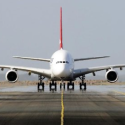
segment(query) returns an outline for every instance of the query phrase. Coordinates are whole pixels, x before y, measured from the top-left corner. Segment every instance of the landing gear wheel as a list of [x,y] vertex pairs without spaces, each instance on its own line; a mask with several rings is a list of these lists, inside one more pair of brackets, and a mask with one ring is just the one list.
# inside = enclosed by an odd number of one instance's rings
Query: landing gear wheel
[[51,85],[52,83],[50,81],[49,88],[51,92]]
[[84,83],[84,90],[86,90],[86,83]]
[[39,92],[39,82],[37,87],[38,89]]
[[[40,90],[45,91],[44,90],[44,83],[42,82],[43,83],[38,83],[38,93]],[[42,86],[41,90],[40,88],[40,86]]]
[[[42,82],[45,77],[44,77],[40,75],[39,74],[38,79],[39,80],[37,88],[38,92],[41,90],[44,91],[44,82]],[[42,86],[42,89],[40,89],[40,86]]]
[[69,81],[67,84],[67,90],[69,90]]
[[60,91],[62,88],[62,83],[60,83]]
[[65,83],[60,83],[60,91],[62,88],[62,86],[65,91]]
[[74,90],[74,82],[72,82],[72,90]]
[[84,86],[84,90],[87,90],[86,89],[86,83],[84,82],[85,78],[85,75],[82,76],[78,78],[82,79],[80,80],[83,82],[79,84],[80,90],[83,90],[82,87],[83,86]]
[[[67,90],[71,90],[69,89],[74,90],[74,82],[71,82],[71,81],[67,83]],[[72,86],[72,88],[69,88],[69,86]]]
[[55,81],[55,91],[57,91],[57,85]]
[[65,83],[63,83],[64,91],[65,89]]
[[[56,92],[57,88],[57,83],[53,81],[52,82],[51,81],[49,85],[50,91],[52,90],[55,90]],[[54,88],[51,87],[54,86]]]

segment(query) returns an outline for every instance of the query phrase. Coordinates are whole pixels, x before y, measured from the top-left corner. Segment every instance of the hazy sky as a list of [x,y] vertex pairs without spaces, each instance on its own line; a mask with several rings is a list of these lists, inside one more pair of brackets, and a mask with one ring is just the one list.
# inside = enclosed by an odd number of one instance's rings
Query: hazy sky
[[[80,68],[97,66],[113,64],[125,64],[125,0],[0,0],[0,64],[15,65],[33,67],[45,68],[49,68],[49,63],[43,62],[14,59],[11,57],[15,55],[46,58],[50,58],[53,53],[54,52],[59,49],[59,28],[60,6],[62,6],[63,12],[63,40],[64,48],[70,52],[74,58],[79,58],[97,56],[103,56],[108,55],[112,57],[105,59],[76,62],[75,64],[75,68]],[[125,74],[125,69],[120,73]]]

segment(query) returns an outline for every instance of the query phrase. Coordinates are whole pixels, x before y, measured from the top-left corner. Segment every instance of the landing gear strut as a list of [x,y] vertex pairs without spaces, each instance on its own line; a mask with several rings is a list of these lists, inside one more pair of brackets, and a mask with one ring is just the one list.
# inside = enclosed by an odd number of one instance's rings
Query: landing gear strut
[[[38,92],[41,90],[45,91],[44,90],[44,82],[42,82],[45,77],[44,77],[40,75],[38,77],[39,82],[38,83]],[[41,85],[42,88],[40,88]]]
[[[55,90],[56,92],[57,88],[57,83],[53,81],[52,82],[51,81],[49,85],[50,91],[52,90]],[[54,89],[53,87],[54,85]]]
[[[67,90],[74,90],[74,82],[71,81],[67,83]],[[69,87],[72,86],[72,88]]]
[[85,75],[78,77],[81,79],[82,83],[79,84],[80,88],[80,90],[82,90],[82,86],[84,86],[84,90],[86,90],[86,83],[84,82],[85,78]]

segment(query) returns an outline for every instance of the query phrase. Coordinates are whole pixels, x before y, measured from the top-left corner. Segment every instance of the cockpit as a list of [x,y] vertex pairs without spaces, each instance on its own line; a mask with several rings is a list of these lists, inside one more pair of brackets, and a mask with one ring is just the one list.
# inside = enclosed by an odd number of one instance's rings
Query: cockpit
[[57,61],[56,64],[61,63],[67,63],[68,64],[70,62],[66,61]]

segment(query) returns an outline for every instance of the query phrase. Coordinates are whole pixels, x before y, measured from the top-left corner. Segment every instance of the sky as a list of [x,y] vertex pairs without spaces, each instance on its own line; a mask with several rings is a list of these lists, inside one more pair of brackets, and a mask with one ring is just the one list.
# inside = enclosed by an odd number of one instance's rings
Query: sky
[[[11,65],[32,67],[43,68],[49,69],[49,62],[43,62],[27,60],[14,59],[12,56],[23,56],[43,58],[51,58],[52,54],[59,49],[59,28],[60,12],[60,8],[62,5],[63,17],[63,41],[64,49],[68,50],[74,58],[81,58],[97,56],[110,56],[110,58],[104,59],[75,62],[75,68],[82,68],[98,66],[117,64],[125,64],[125,6],[125,0],[0,0],[0,65]],[[122,71],[120,71],[120,74],[125,74],[125,69]],[[100,72],[97,74],[104,74],[104,72]]]

